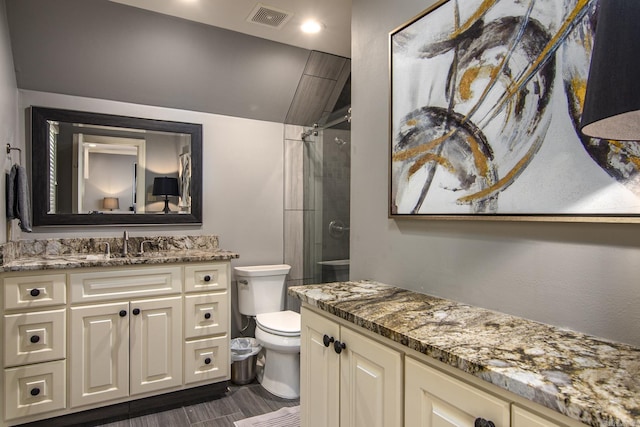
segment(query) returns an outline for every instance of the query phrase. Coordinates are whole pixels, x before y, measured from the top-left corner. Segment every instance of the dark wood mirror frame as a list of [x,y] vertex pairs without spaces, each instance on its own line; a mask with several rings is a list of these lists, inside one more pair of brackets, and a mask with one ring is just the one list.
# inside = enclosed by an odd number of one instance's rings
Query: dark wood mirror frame
[[[29,107],[27,111],[27,123],[31,123],[31,133],[32,221],[34,226],[58,226],[81,225],[91,226],[110,225],[149,225],[160,224],[193,225],[202,223],[202,125],[189,123],[157,120],[87,112],[39,107]],[[48,187],[49,189],[49,168],[48,121],[53,121],[154,131],[188,134],[191,140],[191,212],[178,214],[159,214],[155,213],[117,214],[48,214],[49,208]]]

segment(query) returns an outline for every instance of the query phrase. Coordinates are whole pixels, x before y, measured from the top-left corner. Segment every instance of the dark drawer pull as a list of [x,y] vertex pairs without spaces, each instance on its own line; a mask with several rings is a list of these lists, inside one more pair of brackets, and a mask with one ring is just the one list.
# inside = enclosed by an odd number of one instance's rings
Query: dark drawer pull
[[33,289],[31,289],[30,294],[32,297],[38,297],[40,294],[41,293],[39,289],[35,288]]
[[211,313],[205,313],[204,316],[205,319],[210,319],[211,317]]
[[474,427],[495,427],[495,424],[491,421],[486,420],[482,418],[477,418],[474,423]]
[[211,280],[211,276],[209,275],[205,275],[203,279],[204,279],[205,282],[210,282]]
[[208,365],[212,362],[211,358],[207,357],[206,359],[205,357],[204,363]]
[[36,396],[40,394],[40,389],[36,387],[30,390],[31,397],[32,396]]
[[30,337],[30,342],[36,344],[34,343],[38,343],[40,341],[40,337],[38,335],[34,335]]
[[331,343],[332,343],[335,341],[334,337],[329,337],[329,336],[325,334],[323,337],[323,343],[325,347],[329,347]]
[[120,310],[119,312],[119,316],[121,317],[125,317],[127,315],[127,311],[125,310]]
[[132,314],[135,315],[139,315],[141,311],[139,308],[135,308],[132,310]]

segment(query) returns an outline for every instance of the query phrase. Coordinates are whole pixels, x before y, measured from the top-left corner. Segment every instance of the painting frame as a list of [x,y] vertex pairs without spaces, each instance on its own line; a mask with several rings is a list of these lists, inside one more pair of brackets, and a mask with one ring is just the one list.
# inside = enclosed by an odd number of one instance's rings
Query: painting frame
[[[485,137],[484,144],[468,142],[485,130],[469,119],[478,103],[461,112],[455,111],[460,98],[452,101],[458,93],[470,88],[482,92],[471,84],[464,86],[459,75],[473,75],[473,84],[478,83],[481,73],[489,75],[494,88],[498,87],[496,75],[509,67],[504,59],[497,60],[501,48],[514,58],[517,50],[511,42],[500,44],[500,40],[485,41],[485,46],[474,46],[475,41],[460,42],[464,31],[475,31],[474,36],[478,39],[479,26],[488,31],[491,25],[516,26],[527,20],[527,25],[534,28],[532,14],[518,16],[519,10],[511,16],[489,19],[490,14],[480,8],[489,4],[497,4],[506,10],[515,3],[509,0],[484,1],[480,0],[440,0],[389,33],[389,161],[388,218],[403,219],[568,222],[640,223],[640,210],[627,209],[625,203],[632,207],[636,197],[640,202],[640,171],[633,170],[633,181],[619,175],[606,164],[589,165],[585,170],[579,169],[577,175],[597,176],[598,181],[582,184],[579,203],[566,209],[561,205],[557,209],[554,198],[561,199],[564,194],[553,195],[547,207],[545,194],[533,185],[515,185],[518,178],[526,172],[529,182],[536,183],[531,175],[546,170],[541,160],[534,164],[533,160],[547,141],[555,138],[549,146],[558,145],[566,140],[574,152],[590,150],[593,140],[575,132],[584,96],[576,87],[569,87],[564,73],[574,72],[575,79],[585,86],[590,56],[590,45],[576,52],[575,46],[594,35],[597,0],[574,0],[565,16],[573,18],[570,27],[563,27],[569,20],[562,14],[559,29],[540,44],[540,51],[546,51],[553,40],[557,42],[555,49],[543,67],[554,64],[553,73],[547,72],[547,85],[556,91],[564,90],[568,121],[553,121],[562,103],[550,105],[548,113],[540,108],[542,101],[537,98],[537,110],[530,114],[530,123],[548,121],[550,126],[561,126],[564,134],[556,138],[557,132],[535,130],[529,135],[534,141],[527,147],[524,143],[520,157],[508,158],[514,152],[504,149],[505,171],[500,170],[500,164],[492,165],[492,175],[486,172],[485,162],[478,162],[478,158],[495,160],[500,150],[499,144],[505,145],[502,134],[496,132],[497,138]],[[465,69],[460,66],[471,53],[477,57],[485,55],[500,64],[490,63]],[[531,190],[535,193],[534,202],[543,206],[541,210],[526,208],[519,212],[518,200],[527,201]],[[508,130],[508,120],[496,113],[492,116],[485,112],[485,117],[500,117],[499,127],[489,121],[485,128],[493,127]],[[435,37],[448,33],[443,13],[454,16],[457,27],[451,24],[449,38]],[[498,209],[502,194],[516,208]],[[583,153],[580,165],[602,154],[595,152]],[[427,92],[441,104],[424,102],[421,93]],[[525,90],[532,94],[534,86],[540,93],[545,93],[545,85],[540,91],[536,83]],[[607,150],[614,141],[596,141]],[[484,180],[490,182],[483,187],[471,188]],[[559,72],[557,66],[562,52],[563,68]],[[567,52],[575,56],[574,62],[567,61]],[[640,153],[632,150],[633,160],[640,158]],[[487,94],[485,89],[484,99],[501,99]],[[460,9],[469,10],[469,16],[463,17]],[[497,102],[486,107],[488,111],[501,103]],[[582,38],[575,42],[573,33],[579,34]],[[449,61],[436,56],[443,52],[442,57],[454,58]],[[473,21],[474,17],[483,16],[487,19]],[[540,111],[550,117],[540,119]],[[479,195],[486,195],[485,199],[478,202]],[[520,32],[535,34],[534,29]],[[452,72],[454,63],[461,68]],[[449,67],[444,78],[443,66]],[[553,92],[553,102],[560,98]],[[446,177],[439,181],[435,180],[438,175]],[[498,141],[495,149],[489,143]],[[516,108],[511,106],[503,111],[511,111]],[[424,32],[426,27],[438,29]],[[520,138],[522,130],[514,130]],[[434,135],[436,127],[442,134]],[[544,7],[545,0],[537,0]],[[577,11],[582,15],[568,15]],[[561,34],[564,38],[556,39],[557,34]],[[417,45],[422,49],[417,56]],[[433,151],[438,145],[442,151]],[[420,92],[416,88],[429,88]],[[463,186],[470,182],[470,189]],[[618,192],[622,195],[618,204]],[[536,80],[532,77],[526,84]],[[558,189],[564,185],[560,180]],[[602,196],[602,187],[607,195]],[[432,93],[443,93],[439,97]],[[458,136],[455,141],[451,134]],[[504,177],[513,178],[508,182]],[[452,153],[448,158],[444,153]]]

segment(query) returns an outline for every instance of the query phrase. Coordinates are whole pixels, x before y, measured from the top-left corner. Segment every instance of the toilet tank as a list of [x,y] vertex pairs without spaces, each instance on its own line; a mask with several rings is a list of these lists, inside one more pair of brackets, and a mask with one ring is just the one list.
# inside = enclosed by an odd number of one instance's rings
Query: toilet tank
[[254,316],[261,313],[266,313],[280,311],[284,309],[285,295],[285,279],[291,267],[285,264],[278,265],[262,265],[256,266],[234,267],[237,285],[238,295],[238,309],[241,314],[249,316]]

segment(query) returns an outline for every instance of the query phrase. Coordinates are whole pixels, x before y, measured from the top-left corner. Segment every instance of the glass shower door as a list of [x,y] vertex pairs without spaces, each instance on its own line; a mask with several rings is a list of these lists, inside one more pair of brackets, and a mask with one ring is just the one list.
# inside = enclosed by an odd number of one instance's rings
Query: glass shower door
[[343,281],[348,280],[349,274],[350,203],[350,166],[351,162],[350,125],[350,108],[346,107],[323,118],[316,126],[305,133],[304,144],[305,208],[304,245],[305,277],[310,278],[312,283]]

